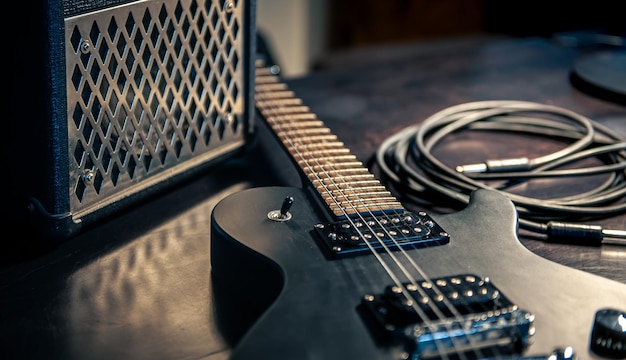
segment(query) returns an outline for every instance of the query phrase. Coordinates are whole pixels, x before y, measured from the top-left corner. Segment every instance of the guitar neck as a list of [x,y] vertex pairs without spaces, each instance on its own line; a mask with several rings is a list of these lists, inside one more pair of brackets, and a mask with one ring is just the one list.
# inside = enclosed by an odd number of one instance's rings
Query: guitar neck
[[255,74],[255,105],[263,117],[304,175],[331,212],[337,217],[350,217],[365,213],[393,212],[403,209],[401,204],[350,151],[324,124],[279,78],[270,68],[259,62]]

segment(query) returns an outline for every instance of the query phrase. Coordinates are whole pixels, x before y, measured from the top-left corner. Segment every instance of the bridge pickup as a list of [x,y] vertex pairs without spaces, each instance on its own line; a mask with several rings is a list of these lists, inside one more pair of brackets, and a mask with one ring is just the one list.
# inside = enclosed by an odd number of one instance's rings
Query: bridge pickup
[[315,229],[326,248],[335,257],[355,255],[362,253],[370,253],[373,249],[377,251],[396,250],[400,248],[409,248],[439,245],[448,243],[450,239],[449,234],[442,229],[431,217],[424,212],[415,213],[409,212],[404,212],[397,214],[386,214],[360,217],[355,219],[347,219],[332,223],[316,225]]
[[519,308],[509,300],[487,279],[482,279],[474,275],[467,274],[405,284],[388,286],[382,294],[364,296],[361,304],[369,321],[386,340],[403,343],[403,348],[418,359],[439,358],[456,358],[455,355],[461,354],[470,359],[476,355],[480,358],[498,357],[504,355],[519,354],[527,347],[534,332],[533,315]]

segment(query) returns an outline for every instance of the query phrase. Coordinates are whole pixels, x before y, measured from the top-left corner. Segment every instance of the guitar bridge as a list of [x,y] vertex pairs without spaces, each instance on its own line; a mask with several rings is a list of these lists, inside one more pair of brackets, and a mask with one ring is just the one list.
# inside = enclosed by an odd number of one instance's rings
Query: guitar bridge
[[415,213],[409,212],[404,212],[400,214],[368,216],[355,219],[347,219],[327,224],[317,224],[315,228],[327,250],[335,257],[355,255],[362,253],[369,253],[373,250],[380,251],[440,245],[448,243],[450,239],[449,234],[442,229],[431,217],[424,212]]
[[474,275],[459,275],[400,285],[387,286],[382,294],[364,296],[361,304],[374,327],[387,340],[404,344],[404,349],[417,359],[440,358],[456,358],[455,355],[462,354],[468,358],[488,358],[501,355],[520,354],[523,349],[527,347],[534,332],[533,315],[520,309],[505,297],[489,280],[481,279]]

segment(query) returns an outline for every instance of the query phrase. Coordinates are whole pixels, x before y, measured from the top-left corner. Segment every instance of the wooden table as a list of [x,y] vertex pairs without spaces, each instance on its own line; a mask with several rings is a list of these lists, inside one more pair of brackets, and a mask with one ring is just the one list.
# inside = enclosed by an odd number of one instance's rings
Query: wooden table
[[[227,317],[215,310],[221,299],[215,297],[211,276],[210,247],[210,218],[213,207],[225,196],[251,187],[289,184],[293,179],[293,169],[285,165],[283,154],[270,152],[268,157],[257,151],[271,141],[260,133],[246,151],[219,164],[205,173],[98,226],[54,248],[37,249],[30,246],[29,239],[16,235],[9,235],[16,245],[8,247],[16,256],[6,257],[0,275],[0,336],[4,358],[125,359],[145,358],[158,359],[225,359],[247,324],[245,308]],[[534,101],[562,106],[590,117],[622,132],[626,132],[626,110],[624,106],[593,97],[574,88],[568,78],[572,64],[586,49],[567,48],[540,38],[518,39],[487,39],[480,37],[375,49],[333,57],[325,69],[302,78],[286,80],[291,87],[361,161],[367,162],[385,139],[407,126],[418,123],[437,111],[456,104],[479,100],[505,99]],[[547,259],[621,282],[626,283],[626,247],[606,246],[600,248],[552,244],[522,236],[521,242],[532,251]],[[603,221],[607,227],[624,229],[625,215]],[[509,146],[526,146],[522,139]]]

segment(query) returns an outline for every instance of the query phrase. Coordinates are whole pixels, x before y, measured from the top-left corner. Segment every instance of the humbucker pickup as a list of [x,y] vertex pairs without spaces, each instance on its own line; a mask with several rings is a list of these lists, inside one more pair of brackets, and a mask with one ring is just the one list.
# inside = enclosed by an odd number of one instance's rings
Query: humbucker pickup
[[317,224],[315,228],[327,248],[334,257],[339,257],[364,253],[370,253],[373,249],[378,251],[395,250],[402,248],[422,247],[447,244],[451,237],[425,212],[414,213],[404,211],[398,214],[386,214],[371,216],[365,216],[355,219],[351,218],[327,224]]
[[534,332],[533,315],[519,308],[508,299],[487,279],[483,279],[471,274],[466,274],[397,285],[387,286],[382,294],[364,296],[361,303],[374,326],[390,341],[399,341],[411,353],[420,359],[431,358],[440,358],[451,354],[468,353],[468,357],[473,359],[472,354],[479,354],[485,358],[500,355],[520,354],[523,349],[527,347]]

